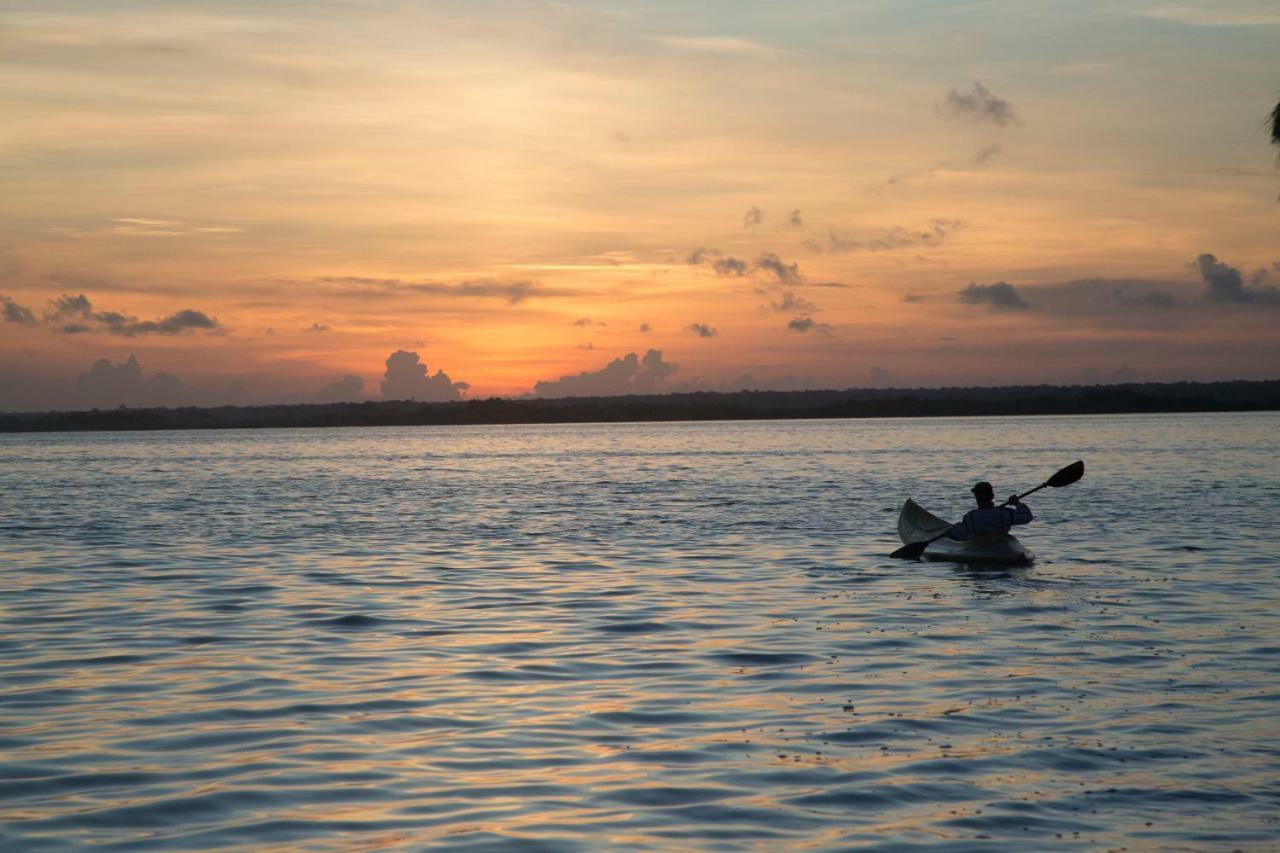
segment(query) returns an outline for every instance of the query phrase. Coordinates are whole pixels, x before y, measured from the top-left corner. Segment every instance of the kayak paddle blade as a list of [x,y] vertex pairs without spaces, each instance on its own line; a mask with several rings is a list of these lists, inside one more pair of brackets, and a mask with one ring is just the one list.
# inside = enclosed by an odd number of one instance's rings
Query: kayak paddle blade
[[916,542],[907,544],[890,554],[890,558],[909,560],[918,560],[929,543],[927,540],[922,542]]
[[1080,460],[1060,470],[1056,473],[1047,481],[1047,485],[1054,488],[1060,488],[1074,483],[1080,480],[1084,473],[1084,462]]

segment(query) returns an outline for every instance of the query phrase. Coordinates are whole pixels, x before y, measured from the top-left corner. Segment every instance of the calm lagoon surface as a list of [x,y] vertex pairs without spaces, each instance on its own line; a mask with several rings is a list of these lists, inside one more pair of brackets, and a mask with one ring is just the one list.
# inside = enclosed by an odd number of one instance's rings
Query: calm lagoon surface
[[[0,437],[0,849],[36,850],[95,845],[119,849],[650,848],[989,848],[1010,841],[1024,849],[1275,849],[1280,824],[1280,414],[1241,414],[18,435]],[[907,496],[951,520],[969,508],[972,481],[991,479],[999,496],[1031,488],[1079,457],[1088,468],[1081,483],[1028,498],[1037,520],[1018,534],[1041,558],[1031,569],[974,572],[952,564],[894,562],[896,512]]]

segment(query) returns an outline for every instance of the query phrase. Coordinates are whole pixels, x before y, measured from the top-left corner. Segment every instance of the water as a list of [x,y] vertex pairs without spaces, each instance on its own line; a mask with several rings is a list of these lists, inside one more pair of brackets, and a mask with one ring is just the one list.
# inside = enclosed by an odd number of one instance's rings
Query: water
[[[985,849],[998,840],[1036,849],[1262,849],[1280,837],[1280,591],[1276,541],[1280,504],[1280,415],[1228,415],[624,425],[6,436],[0,439],[0,617],[0,848],[13,851],[103,845],[118,849],[499,847],[526,849],[846,847]],[[945,518],[959,516],[973,479],[991,479],[1002,494],[1029,488],[1078,457],[1089,467],[1080,484],[1029,499],[1038,517],[1022,536],[1042,557],[1030,570],[972,572],[950,564],[890,562],[897,507],[909,495]]]

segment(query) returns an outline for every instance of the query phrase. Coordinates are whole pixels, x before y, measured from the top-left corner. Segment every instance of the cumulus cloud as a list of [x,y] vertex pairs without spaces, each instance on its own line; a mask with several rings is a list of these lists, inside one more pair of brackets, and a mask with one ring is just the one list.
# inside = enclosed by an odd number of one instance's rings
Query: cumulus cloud
[[438,402],[462,399],[462,393],[470,387],[468,383],[454,381],[440,369],[435,375],[429,375],[427,365],[421,362],[418,352],[399,350],[387,357],[385,374],[381,386],[381,396],[388,400],[416,400],[426,402]]
[[695,322],[688,325],[686,330],[702,338],[710,338],[717,335],[718,331],[709,325]]
[[819,334],[829,334],[831,329],[828,324],[816,322],[811,317],[805,316],[791,319],[787,325],[787,329],[792,332],[801,333],[815,332]]
[[1002,281],[987,285],[979,285],[971,282],[966,289],[959,292],[960,300],[968,304],[979,305],[987,305],[992,311],[1019,310],[1024,310],[1031,307],[1017,292],[1015,286],[1006,282]]
[[46,323],[56,325],[61,324],[60,331],[66,334],[101,332],[128,337],[149,334],[174,335],[193,330],[217,330],[221,327],[217,320],[198,310],[184,309],[161,319],[144,321],[134,316],[114,311],[94,311],[91,301],[83,294],[75,295],[64,294],[50,301],[44,315]]
[[926,229],[912,230],[896,226],[884,230],[875,236],[859,237],[834,227],[829,227],[827,240],[823,242],[811,241],[807,245],[818,251],[824,250],[835,252],[862,251],[879,252],[911,247],[929,247],[939,245],[951,234],[965,227],[967,223],[962,220],[946,218],[931,219]]
[[34,325],[35,319],[31,311],[17,303],[9,297],[0,294],[0,312],[3,316],[4,321],[24,325]]
[[735,276],[739,277],[744,276],[748,273],[750,268],[748,263],[744,260],[731,257],[714,258],[710,264],[718,276]]
[[756,261],[756,267],[774,275],[780,284],[788,285],[801,283],[802,279],[799,269],[798,263],[785,264],[777,255],[770,253],[763,253]]
[[543,380],[536,383],[534,389],[535,396],[542,397],[605,396],[655,393],[677,369],[677,365],[663,360],[662,351],[649,349],[642,358],[633,352],[611,361],[600,370],[565,376],[555,380]]
[[126,361],[116,364],[107,359],[98,359],[90,370],[80,374],[75,384],[75,397],[78,404],[88,408],[112,408],[120,406],[138,407],[179,405],[182,401],[183,385],[177,377],[167,373],[157,373],[146,380],[136,356],[130,355]]
[[953,118],[977,122],[989,122],[1002,127],[1019,122],[1011,102],[997,96],[980,82],[975,81],[969,91],[949,90],[944,100],[939,106],[939,111],[945,115]]
[[109,312],[100,313],[95,315],[104,325],[109,333],[131,337],[136,335],[153,333],[171,335],[193,330],[214,330],[220,327],[217,320],[200,311],[187,309],[159,320],[151,321],[140,321],[135,317]]
[[649,323],[643,323],[639,326],[638,331],[642,333],[648,333],[653,329]]
[[319,403],[332,403],[358,401],[363,398],[364,380],[358,376],[348,374],[323,387],[312,396],[313,401]]
[[718,250],[701,247],[688,254],[685,262],[691,265],[709,264],[716,274],[723,277],[745,277],[754,270],[760,270],[774,275],[781,284],[798,284],[801,280],[798,263],[787,264],[771,253],[764,253],[753,263],[735,257],[722,255]]
[[92,305],[84,294],[76,295],[64,294],[49,301],[44,315],[45,321],[53,323],[73,318],[89,318],[92,313]]
[[747,228],[754,228],[760,225],[763,221],[764,215],[762,210],[759,207],[753,206],[743,215],[743,225]]
[[769,308],[775,312],[782,313],[806,313],[818,310],[818,306],[809,300],[799,297],[788,291],[783,293],[782,301],[770,303]]
[[804,226],[803,218],[799,209],[793,209],[784,222],[784,228],[797,229],[802,229]]
[[1275,305],[1280,304],[1280,290],[1272,286],[1245,286],[1242,274],[1238,269],[1219,261],[1213,254],[1203,253],[1196,259],[1196,265],[1206,287],[1205,296],[1208,300],[1216,302],[1245,303]]

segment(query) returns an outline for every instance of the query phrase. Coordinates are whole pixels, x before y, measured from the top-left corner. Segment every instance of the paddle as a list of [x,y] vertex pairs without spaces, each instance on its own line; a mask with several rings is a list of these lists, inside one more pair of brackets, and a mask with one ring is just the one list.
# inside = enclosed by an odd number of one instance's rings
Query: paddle
[[[1059,488],[1075,483],[1082,478],[1084,471],[1084,461],[1077,461],[1057,472],[1045,482],[1031,490],[1018,496],[1018,501],[1046,487]],[[910,543],[898,549],[889,556],[892,558],[914,560],[918,559],[929,545],[945,536],[950,532],[949,528],[936,536],[926,541]],[[1004,505],[1008,504],[1007,500]]]

